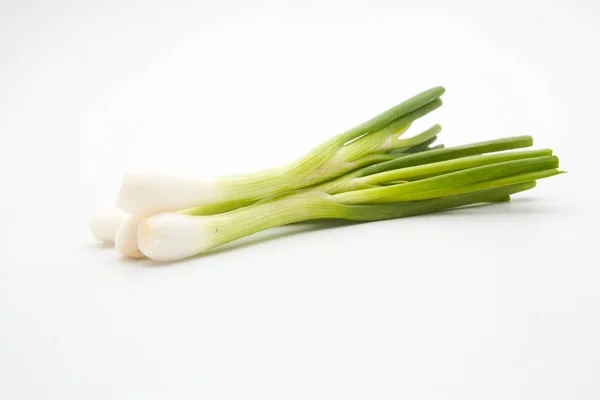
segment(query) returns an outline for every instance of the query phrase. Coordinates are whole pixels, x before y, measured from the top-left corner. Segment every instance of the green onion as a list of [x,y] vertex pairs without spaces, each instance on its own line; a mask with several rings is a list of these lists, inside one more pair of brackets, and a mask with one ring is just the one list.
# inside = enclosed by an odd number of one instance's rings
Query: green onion
[[394,150],[409,148],[416,146],[435,137],[439,131],[438,125],[420,135],[407,139],[399,139],[400,135],[406,131],[414,121],[439,107],[442,103],[439,98],[444,92],[444,88],[436,87],[423,92],[360,125],[325,142],[299,160],[285,167],[241,175],[194,180],[143,174],[127,174],[122,181],[118,202],[118,207],[131,214],[151,214],[164,211],[175,211],[183,208],[210,205],[216,213],[230,210],[240,205],[257,201],[268,196],[279,195],[329,180],[369,164],[375,158],[368,158]]
[[[408,216],[439,211],[464,205],[485,202],[508,201],[506,196],[535,187],[535,181],[559,174],[557,157],[552,155],[552,150],[533,150],[474,156],[432,163],[426,163],[434,158],[429,157],[421,158],[422,165],[388,170],[389,160],[338,179],[335,185],[321,185],[284,196],[266,199],[240,209],[216,215],[202,215],[202,207],[183,210],[177,213],[162,213],[144,220],[137,229],[138,245],[142,253],[153,259],[164,261],[174,260],[195,255],[229,242],[265,229],[305,220],[334,218],[351,220],[370,221]],[[520,138],[494,142],[511,147],[523,144]],[[487,143],[470,146],[469,151],[491,150]],[[358,190],[338,191],[357,185],[367,186]],[[449,148],[445,154],[457,154],[455,149]],[[418,155],[432,154],[433,150]],[[381,187],[384,182],[391,185]]]
[[248,207],[226,213],[208,216],[194,216],[182,213],[161,213],[145,220],[138,226],[138,246],[143,253],[150,258],[159,261],[172,261],[200,254],[216,247],[263,230],[306,220],[335,218],[357,221],[373,221],[425,214],[477,203],[497,201],[513,194],[533,188],[536,182],[532,182],[503,186],[471,193],[461,194],[420,201],[378,205],[350,205],[339,203],[331,196],[318,191],[310,191],[256,204]]

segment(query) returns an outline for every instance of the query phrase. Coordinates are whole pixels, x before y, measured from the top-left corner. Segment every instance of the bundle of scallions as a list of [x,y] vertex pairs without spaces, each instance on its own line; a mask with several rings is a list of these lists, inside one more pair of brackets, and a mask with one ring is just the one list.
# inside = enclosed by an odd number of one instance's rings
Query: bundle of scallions
[[529,136],[510,137],[454,147],[432,146],[442,128],[436,125],[412,137],[403,136],[413,122],[441,106],[442,87],[435,87],[417,95],[362,124],[330,139],[288,166],[242,175],[194,180],[139,174],[128,174],[123,178],[117,204],[121,212],[95,216],[90,222],[91,231],[100,241],[113,242],[122,254],[131,257],[147,257],[160,261],[172,261],[204,253],[216,247],[266,229],[303,221],[321,219],[342,219],[356,221],[375,221],[435,212],[478,203],[508,201],[513,194],[532,189],[538,180],[559,174],[557,158],[550,149],[509,151],[533,146],[533,139]]

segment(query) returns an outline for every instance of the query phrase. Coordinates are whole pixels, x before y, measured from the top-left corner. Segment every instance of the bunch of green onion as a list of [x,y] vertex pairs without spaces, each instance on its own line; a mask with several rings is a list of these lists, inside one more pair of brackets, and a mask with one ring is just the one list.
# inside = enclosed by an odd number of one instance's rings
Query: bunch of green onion
[[435,212],[478,203],[508,201],[511,195],[534,188],[537,180],[559,174],[558,159],[549,149],[508,151],[533,146],[533,139],[529,136],[511,137],[454,147],[432,146],[442,128],[438,124],[408,139],[403,136],[413,122],[441,106],[442,87],[436,87],[419,94],[364,123],[325,142],[303,157],[287,166],[243,175],[192,180],[141,174],[129,174],[124,177],[117,204],[121,212],[94,217],[89,223],[93,234],[104,242],[114,241],[121,254],[131,257],[147,257],[160,261],[172,261],[200,254],[227,243],[266,229],[303,221],[319,219],[342,219],[356,221],[375,221]]

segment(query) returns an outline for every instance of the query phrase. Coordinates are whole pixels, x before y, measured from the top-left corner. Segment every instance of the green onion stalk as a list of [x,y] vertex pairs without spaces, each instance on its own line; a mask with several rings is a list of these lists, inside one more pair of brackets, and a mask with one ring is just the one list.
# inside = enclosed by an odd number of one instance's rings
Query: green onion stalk
[[359,169],[325,183],[277,197],[267,198],[250,205],[228,212],[206,216],[202,207],[189,208],[175,212],[160,213],[142,220],[137,228],[137,244],[141,252],[149,258],[160,261],[172,261],[204,253],[222,245],[266,229],[308,220],[325,219],[341,219],[355,221],[375,221],[436,212],[478,203],[505,201],[513,194],[532,189],[538,180],[560,174],[558,158],[549,150],[503,151],[531,146],[532,137],[522,136],[450,148],[435,149],[401,156]]
[[175,211],[186,208],[204,206],[206,214],[229,211],[252,203],[270,196],[276,196],[324,182],[365,166],[384,160],[394,159],[405,150],[421,151],[418,146],[429,142],[436,137],[441,128],[436,125],[418,135],[405,139],[401,135],[407,131],[413,122],[441,106],[442,102],[440,98],[445,90],[441,87],[435,87],[419,94],[367,121],[323,143],[303,157],[287,166],[242,175],[197,179],[183,179],[146,174],[126,174],[122,181],[117,206],[131,215],[146,215],[166,211]]

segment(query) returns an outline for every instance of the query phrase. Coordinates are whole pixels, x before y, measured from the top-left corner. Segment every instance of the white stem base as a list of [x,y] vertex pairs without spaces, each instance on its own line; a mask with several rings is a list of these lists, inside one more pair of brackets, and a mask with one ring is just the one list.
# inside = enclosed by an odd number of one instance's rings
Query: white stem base
[[144,215],[130,216],[119,228],[115,236],[115,246],[123,256],[131,258],[145,258],[145,255],[138,249],[137,240],[137,232],[139,223],[146,217]]
[[161,261],[169,261],[181,259],[195,255],[213,247],[206,230],[211,228],[204,222],[212,220],[210,217],[192,216],[174,213],[163,213],[155,215],[140,222],[137,231],[137,245],[141,251],[148,257],[154,260]]
[[118,208],[101,212],[95,215],[90,219],[88,224],[91,232],[96,239],[106,244],[113,244],[115,240],[115,235],[120,226],[128,219],[129,215]]
[[117,205],[122,209],[132,214],[152,214],[169,211],[176,211],[197,206],[216,203],[223,200],[217,182],[214,178],[198,179],[187,179],[151,174],[137,174],[129,173],[124,176],[121,186]]

